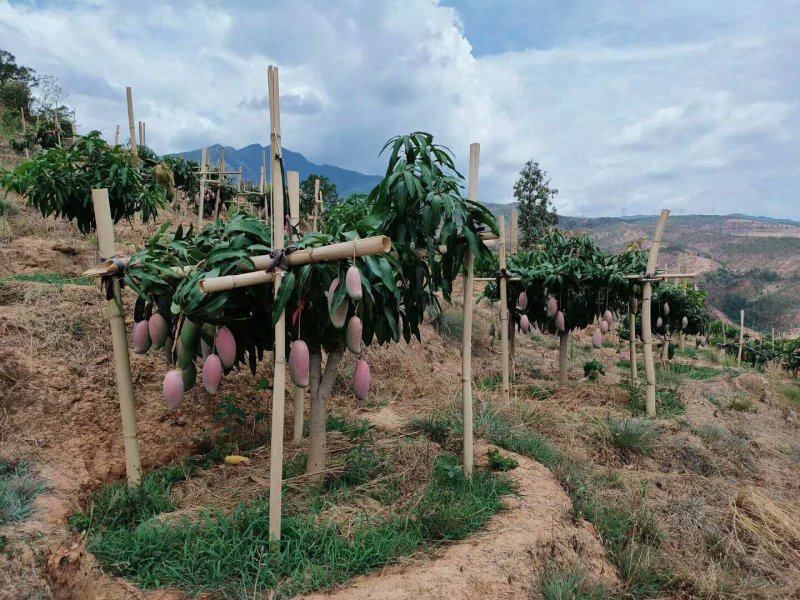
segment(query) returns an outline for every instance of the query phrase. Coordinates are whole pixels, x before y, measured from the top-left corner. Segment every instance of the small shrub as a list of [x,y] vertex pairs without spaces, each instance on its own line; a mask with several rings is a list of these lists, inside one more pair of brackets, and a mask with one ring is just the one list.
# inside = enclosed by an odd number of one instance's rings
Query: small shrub
[[409,429],[416,432],[422,433],[433,441],[441,446],[445,446],[449,441],[451,437],[455,433],[453,420],[448,416],[441,414],[426,415],[414,417],[408,424]]
[[601,375],[605,375],[605,370],[602,364],[598,360],[594,359],[584,364],[583,369],[585,377],[591,381],[597,380]]
[[503,456],[497,449],[489,449],[487,453],[488,457],[488,465],[491,471],[508,471],[518,467],[519,465],[518,461],[510,457]]
[[496,374],[490,376],[479,379],[476,383],[476,387],[481,390],[494,390],[498,388],[501,384],[502,380],[502,374]]
[[602,439],[613,447],[623,460],[629,460],[635,455],[648,456],[652,455],[656,442],[660,435],[660,431],[651,421],[640,419],[617,419],[609,414],[604,421],[600,421],[600,434]]
[[680,349],[676,350],[676,355],[682,356],[693,359],[697,359],[698,352],[696,348],[686,347],[681,351]]

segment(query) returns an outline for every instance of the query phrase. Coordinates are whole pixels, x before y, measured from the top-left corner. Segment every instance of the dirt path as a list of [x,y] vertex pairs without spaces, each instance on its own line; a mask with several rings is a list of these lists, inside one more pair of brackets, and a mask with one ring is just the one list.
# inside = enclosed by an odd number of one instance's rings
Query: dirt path
[[[508,509],[494,517],[483,531],[465,540],[449,545],[433,556],[423,555],[405,562],[387,567],[383,571],[359,577],[333,593],[307,595],[307,599],[439,599],[515,599],[527,597],[538,579],[538,573],[551,561],[570,564],[579,558],[586,569],[596,579],[612,584],[618,581],[616,570],[605,558],[605,551],[592,525],[583,521],[577,526],[570,517],[571,500],[550,471],[540,464],[523,456],[502,450],[503,454],[514,457],[520,465],[508,473],[518,485],[518,494],[506,499]],[[374,415],[376,426],[391,429],[397,427],[404,420],[390,408],[384,407]],[[493,447],[477,440],[475,450],[480,463],[484,463],[487,450]]]

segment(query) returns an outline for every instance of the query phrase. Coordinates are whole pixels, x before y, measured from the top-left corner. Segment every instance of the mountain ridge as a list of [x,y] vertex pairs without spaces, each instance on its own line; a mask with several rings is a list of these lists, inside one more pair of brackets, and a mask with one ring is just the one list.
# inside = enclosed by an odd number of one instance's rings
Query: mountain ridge
[[[286,170],[299,171],[301,181],[313,173],[325,176],[336,185],[340,196],[345,197],[354,193],[368,193],[383,179],[379,175],[370,175],[329,164],[317,164],[310,161],[303,154],[283,147],[282,153]],[[224,146],[226,169],[235,170],[241,166],[243,170],[243,178],[247,181],[258,182],[260,178],[260,170],[262,162],[262,152],[266,150],[267,160],[271,155],[270,147],[255,143],[238,149],[231,146]],[[170,156],[179,156],[199,162],[202,150],[198,149],[171,153]],[[212,165],[218,161],[223,147],[220,143],[207,146]]]

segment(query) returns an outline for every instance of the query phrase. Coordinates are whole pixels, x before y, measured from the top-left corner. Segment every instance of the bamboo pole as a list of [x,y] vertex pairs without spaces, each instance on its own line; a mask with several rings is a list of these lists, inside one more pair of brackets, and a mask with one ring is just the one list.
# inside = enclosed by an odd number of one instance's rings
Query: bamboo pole
[[118,146],[119,145],[120,127],[119,125],[116,125],[115,135],[114,142],[114,146]]
[[633,294],[629,300],[629,342],[630,364],[630,376],[631,384],[636,385],[638,378],[637,364],[636,347],[636,316],[633,304],[634,297]]
[[222,188],[224,184],[223,173],[225,169],[224,150],[224,146],[221,146],[220,160],[218,166],[218,183],[216,191],[215,214],[215,218],[218,220],[221,206]]
[[147,138],[146,125],[146,121],[142,121],[142,130],[143,136],[142,134],[143,144],[147,146]]
[[658,256],[664,231],[670,212],[664,208],[661,213],[654,235],[649,255],[643,286],[642,313],[642,325],[643,353],[647,385],[646,394],[646,412],[649,417],[654,417],[656,413],[656,382],[651,324],[652,279],[657,267]]
[[511,211],[511,254],[517,254],[518,250],[518,210],[515,206]]
[[737,367],[740,367],[742,358],[743,350],[744,324],[745,323],[744,316],[744,312],[743,308],[740,312],[740,332],[738,348]]
[[205,187],[206,181],[205,174],[205,170],[207,159],[207,148],[202,145],[201,150],[200,179],[199,201],[198,212],[198,218],[197,225],[198,231],[202,230],[204,217],[205,193]]
[[[284,429],[285,373],[285,311],[279,317],[275,327],[274,372],[273,399],[271,429],[270,463],[269,520],[270,535],[276,540],[280,540],[281,536],[283,435]],[[270,135],[273,224],[273,250],[284,248],[283,184],[281,166],[281,138],[278,69],[270,64],[268,71],[269,100],[271,131]],[[276,298],[284,271],[278,267],[275,271],[276,278],[273,285]]]
[[56,130],[57,140],[58,145],[60,146],[62,145],[61,132],[60,126],[59,113],[58,108],[54,112],[54,121]]
[[287,171],[287,184],[289,199],[289,209],[290,213],[289,218],[289,222],[292,228],[298,227],[300,220],[300,196],[299,171]]
[[[21,106],[20,109],[21,115],[21,119],[23,138],[27,137],[26,136],[26,122],[25,118],[24,107]],[[27,147],[27,142],[26,140],[25,155],[26,159],[29,158],[29,151]]]
[[[141,463],[132,383],[126,329],[122,306],[121,290],[119,280],[114,279],[112,284],[113,288],[113,297],[107,302],[115,362],[115,368],[121,415],[127,479],[129,486],[138,486],[141,479]],[[108,193],[108,189],[92,189],[92,198],[96,222],[99,251],[103,256],[114,257],[116,253]]]
[[[299,172],[295,171],[287,171],[287,183],[289,198],[290,220],[293,232],[300,220],[300,195]],[[293,385],[293,442],[298,443],[302,441],[303,431],[304,409],[304,388]],[[292,233],[292,241],[299,239]]]
[[266,178],[267,174],[266,159],[266,148],[262,148],[262,157],[261,180],[261,193],[264,194],[264,206],[265,216],[267,220],[269,220],[271,211],[270,208],[270,204],[266,196],[267,192],[267,187]]
[[129,127],[129,131],[131,147],[131,151],[135,156],[137,153],[137,147],[134,114],[132,91],[131,86],[126,86],[127,104]]
[[775,344],[775,332],[774,325],[771,329],[771,340],[773,347]]
[[320,202],[320,181],[317,177],[315,180],[314,190],[313,207],[312,227],[312,231],[316,232],[318,225],[319,208]]
[[[463,440],[463,472],[468,479],[472,477],[474,460],[473,443],[473,419],[471,367],[472,328],[474,304],[473,282],[474,270],[474,254],[467,249],[465,260],[465,270],[463,300],[462,359],[462,402],[464,439]],[[478,198],[478,178],[480,155],[480,144],[474,142],[470,147],[469,180],[468,198],[476,202]]]
[[499,282],[500,292],[500,322],[501,338],[502,382],[501,392],[504,400],[508,401],[510,397],[509,352],[509,344],[508,325],[509,319],[507,301],[508,295],[506,278],[502,276],[505,272],[506,266],[505,219],[503,215],[498,216],[499,234],[499,268],[501,275]]

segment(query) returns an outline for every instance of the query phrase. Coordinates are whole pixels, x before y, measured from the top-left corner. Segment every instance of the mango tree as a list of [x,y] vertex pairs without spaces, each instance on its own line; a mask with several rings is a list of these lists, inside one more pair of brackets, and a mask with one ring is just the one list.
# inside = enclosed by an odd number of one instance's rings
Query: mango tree
[[[386,234],[394,241],[392,255],[313,263],[288,269],[274,299],[271,283],[208,294],[200,291],[200,280],[254,269],[251,256],[271,253],[270,227],[245,214],[237,212],[228,223],[214,222],[201,233],[160,231],[130,262],[125,278],[140,297],[137,318],[142,318],[141,348],[163,344],[167,338],[176,340],[168,350],[178,367],[165,383],[165,401],[174,407],[194,380],[195,362],[202,360],[204,386],[215,393],[222,374],[246,362],[254,373],[264,351],[274,344],[274,325],[286,310],[290,372],[296,386],[310,386],[311,408],[308,473],[318,475],[324,470],[326,405],[333,388],[336,371],[346,349],[360,356],[362,346],[420,339],[420,325],[428,308],[438,307],[437,290],[448,299],[454,278],[460,273],[467,246],[480,257],[489,251],[477,241],[480,228],[498,229],[490,212],[460,196],[461,178],[453,166],[452,156],[423,132],[390,140],[391,154],[386,177],[370,195],[365,217],[354,223],[350,211],[328,216],[325,232],[308,234],[293,245],[298,250]],[[361,400],[367,395],[369,367],[360,359],[354,379],[354,391]],[[436,252],[440,244],[449,247],[444,258]],[[166,321],[166,334],[161,332],[162,320]],[[157,336],[148,340],[144,330]],[[153,313],[160,315],[152,327]]]
[[684,287],[673,283],[663,282],[654,287],[653,300],[654,309],[651,314],[651,321],[653,329],[663,337],[662,361],[667,362],[672,356],[673,351],[671,348],[672,336],[677,332],[701,336],[697,340],[704,346],[707,342],[707,332],[709,324],[709,320],[705,307],[706,292],[689,287]]
[[109,146],[96,130],[78,139],[68,148],[57,146],[41,151],[12,170],[0,170],[0,186],[23,197],[45,217],[53,215],[75,223],[83,234],[93,231],[96,227],[91,195],[91,189],[108,188],[112,219],[115,223],[123,219],[130,219],[139,214],[144,223],[156,217],[158,209],[164,206],[170,194],[172,175],[169,169],[157,161],[147,162],[120,146]]

